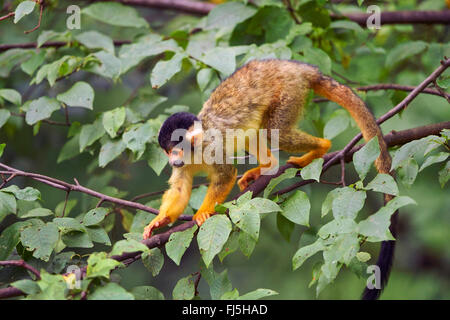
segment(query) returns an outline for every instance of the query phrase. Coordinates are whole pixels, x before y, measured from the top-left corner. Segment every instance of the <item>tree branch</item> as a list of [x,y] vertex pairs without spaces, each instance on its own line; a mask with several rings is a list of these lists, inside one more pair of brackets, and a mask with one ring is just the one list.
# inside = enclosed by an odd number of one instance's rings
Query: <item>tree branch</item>
[[18,266],[24,268],[28,270],[35,275],[37,279],[40,279],[41,278],[40,273],[39,271],[30,265],[28,264],[23,260],[7,260],[5,261],[0,261],[0,266]]
[[[445,10],[443,11],[403,11],[381,12],[380,15],[380,25],[391,24],[450,24],[450,10]],[[346,18],[359,24],[365,26],[368,19],[372,14],[360,13],[344,13],[341,15],[339,15],[332,13],[330,15],[332,19],[341,19]]]

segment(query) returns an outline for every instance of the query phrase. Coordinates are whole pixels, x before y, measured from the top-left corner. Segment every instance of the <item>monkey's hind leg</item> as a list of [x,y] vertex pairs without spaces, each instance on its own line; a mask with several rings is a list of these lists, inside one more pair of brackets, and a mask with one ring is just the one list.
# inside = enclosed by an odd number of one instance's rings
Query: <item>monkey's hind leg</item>
[[304,155],[299,157],[291,156],[287,162],[295,165],[300,167],[304,167],[311,163],[314,159],[322,157],[329,150],[331,146],[331,141],[327,139],[315,137],[297,129],[292,129],[288,131],[280,131],[279,143],[280,149],[290,153],[307,152]]

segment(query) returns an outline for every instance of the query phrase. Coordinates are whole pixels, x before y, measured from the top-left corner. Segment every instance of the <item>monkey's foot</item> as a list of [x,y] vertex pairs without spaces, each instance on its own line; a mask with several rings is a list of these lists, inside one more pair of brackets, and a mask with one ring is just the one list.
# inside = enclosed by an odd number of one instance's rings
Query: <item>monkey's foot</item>
[[202,212],[198,211],[193,217],[193,220],[198,224],[196,225],[201,226],[213,213]]
[[243,175],[240,180],[239,178],[238,185],[241,191],[242,191],[248,187],[250,182],[256,180],[261,174],[261,168],[259,167],[248,170]]
[[145,227],[143,234],[143,238],[144,240],[150,238],[154,229],[159,228],[168,224],[171,222],[169,218],[167,217],[162,217],[158,216],[152,220],[150,224]]
[[312,162],[312,161],[316,158],[308,156],[307,158],[305,154],[304,156],[298,157],[291,156],[287,161],[287,163],[290,163],[294,165],[302,168],[306,166]]

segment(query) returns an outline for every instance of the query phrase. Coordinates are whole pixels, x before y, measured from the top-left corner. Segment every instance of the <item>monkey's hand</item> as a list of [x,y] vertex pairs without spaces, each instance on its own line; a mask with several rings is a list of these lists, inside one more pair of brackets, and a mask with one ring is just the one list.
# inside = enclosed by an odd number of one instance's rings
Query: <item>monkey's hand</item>
[[259,167],[255,167],[257,168],[253,168],[245,172],[243,176],[238,181],[238,185],[240,189],[240,191],[242,191],[248,187],[250,182],[256,180],[261,174],[261,168]]
[[159,228],[168,224],[172,222],[171,221],[169,217],[160,214],[152,220],[150,224],[146,226],[144,230],[143,237],[144,240],[150,238],[154,229]]

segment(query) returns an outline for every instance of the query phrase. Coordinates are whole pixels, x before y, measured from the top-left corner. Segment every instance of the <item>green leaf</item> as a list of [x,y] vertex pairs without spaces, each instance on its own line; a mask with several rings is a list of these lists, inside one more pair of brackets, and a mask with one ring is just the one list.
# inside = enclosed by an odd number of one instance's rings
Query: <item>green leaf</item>
[[325,124],[324,131],[324,138],[328,139],[332,139],[341,133],[347,128],[350,123],[350,120],[347,112],[343,110],[336,110],[333,114],[330,120]]
[[301,169],[301,175],[304,180],[307,180],[312,179],[318,182],[319,182],[323,164],[324,160],[323,158],[317,158],[319,159],[315,159],[309,164],[305,167]]
[[116,2],[104,2],[100,3],[95,3],[88,6],[82,9],[81,13],[101,22],[112,25],[116,26],[127,27],[143,28],[148,28],[148,24],[146,20],[140,16],[137,10],[129,6],[126,6]]
[[82,222],[84,226],[90,226],[99,224],[100,222],[104,220],[104,219],[108,213],[108,209],[102,207],[98,207],[91,210],[87,212],[83,218]]
[[89,300],[134,300],[134,296],[119,285],[113,282],[110,282],[105,285],[97,287],[94,292],[91,293],[87,296]]
[[297,11],[300,15],[302,17],[303,21],[310,22],[314,25],[312,26],[320,27],[325,29],[329,27],[331,20],[330,15],[327,9],[320,2],[316,1],[307,1],[302,4],[298,7]]
[[196,224],[194,227],[181,232],[175,232],[171,234],[168,241],[165,246],[167,255],[178,265],[180,265],[180,261],[184,253],[189,246],[197,229]]
[[285,180],[290,179],[296,176],[300,169],[294,168],[289,168],[283,173],[279,176],[272,179],[270,181],[267,187],[265,188],[264,193],[264,198],[267,198],[272,192],[275,187],[280,183]]
[[204,185],[199,186],[199,187],[192,190],[191,196],[189,200],[189,206],[195,210],[198,210],[202,204],[206,194],[208,187]]
[[[5,109],[0,109],[0,129],[5,124],[10,117],[11,115],[10,111]],[[3,151],[3,150],[4,149],[0,150]],[[0,155],[1,157],[1,152]]]
[[123,45],[120,50],[118,56],[121,62],[121,66],[122,68],[121,73],[124,74],[133,67],[139,64],[142,60],[158,55],[167,51],[177,51],[179,48],[176,42],[172,39],[166,40],[162,40],[162,36],[155,34],[150,34],[146,36],[141,38],[138,42],[127,45]]
[[116,134],[119,129],[123,124],[125,122],[126,114],[125,107],[119,107],[104,113],[103,116],[102,121],[104,128],[111,138],[115,138]]
[[29,222],[17,222],[5,228],[2,232],[0,236],[0,260],[6,260],[17,245],[20,241],[20,233],[23,228],[29,224]]
[[36,70],[39,66],[40,67],[45,60],[46,50],[42,50],[38,53],[33,52],[33,53],[32,57],[21,64],[21,69],[26,73],[31,76]]
[[208,267],[215,255],[221,251],[223,246],[227,240],[232,228],[231,224],[229,220],[226,216],[222,215],[216,215],[211,217],[204,222],[200,228],[197,238],[198,243],[201,254],[206,266]]
[[231,291],[227,292],[225,292],[220,298],[220,300],[235,300],[239,298],[239,293],[237,289],[236,288]]
[[22,99],[20,93],[13,89],[0,89],[0,97],[18,106],[20,106],[22,102]]
[[334,21],[330,24],[330,28],[336,29],[339,28],[354,30],[355,32],[359,33],[364,31],[362,27],[357,23],[353,21],[345,20],[337,20],[339,21]]
[[422,41],[408,41],[410,42],[405,42],[398,45],[391,50],[389,52],[386,57],[385,66],[390,69],[398,63],[403,60],[404,60],[424,51],[428,46],[428,44]]
[[228,277],[227,270],[225,270],[219,274],[214,272],[215,274],[214,278],[210,283],[209,282],[211,299],[213,300],[217,300],[221,298],[225,293],[231,291],[232,289],[232,285]]
[[303,52],[304,58],[304,62],[312,64],[320,67],[321,72],[325,74],[330,75],[331,73],[331,66],[332,66],[330,57],[322,50],[318,48],[310,47],[312,48],[304,48]]
[[332,204],[333,215],[336,219],[343,218],[349,218],[354,219],[362,208],[364,204],[366,197],[366,191],[357,191],[351,188],[347,187],[342,189],[342,191],[333,199]]
[[100,61],[100,64],[93,64],[86,67],[85,70],[99,75],[106,78],[116,79],[120,76],[122,68],[122,64],[120,59],[113,54],[105,51],[100,51],[93,54],[94,57]]
[[227,28],[232,29],[236,25],[241,22],[253,16],[257,11],[254,7],[247,6],[241,3],[232,1],[234,2],[228,2],[214,7],[209,13],[206,19],[206,29],[216,29]]
[[122,134],[122,139],[126,145],[127,148],[131,150],[135,154],[137,159],[140,159],[146,148],[146,144],[152,140],[156,135],[156,133],[150,122],[147,122],[143,124],[135,124],[127,128],[123,135]]
[[53,219],[53,223],[55,223],[64,235],[65,232],[66,233],[73,231],[78,231],[85,232],[85,228],[77,220],[73,218],[66,217],[64,218],[57,218]]
[[111,245],[111,242],[109,238],[107,233],[103,227],[97,226],[94,226],[90,227],[86,227],[85,229],[89,237],[89,239],[93,242],[100,243],[109,246]]
[[102,137],[105,133],[103,126],[100,119],[97,119],[94,123],[85,125],[84,124],[81,128],[79,140],[80,150],[80,152],[83,152],[85,148],[91,145],[96,141]]
[[259,214],[251,210],[240,208],[231,208],[229,214],[229,215],[234,224],[235,223],[237,227],[247,233],[255,240],[257,240],[259,236],[260,224],[260,218]]
[[85,232],[74,231],[70,231],[67,233],[63,234],[62,239],[63,243],[68,247],[81,248],[91,248],[94,246],[90,238],[89,234]]
[[164,257],[161,252],[159,248],[152,248],[152,249],[142,253],[142,261],[145,267],[151,272],[153,276],[157,276],[162,268],[164,263]]
[[248,234],[249,233],[244,232],[240,232],[238,241],[240,250],[246,257],[250,257],[256,245],[257,241]]
[[297,250],[297,251],[294,255],[292,262],[293,262],[293,270],[295,270],[299,268],[307,259],[315,254],[320,251],[323,251],[325,248],[322,239],[317,239],[313,244],[305,246]]
[[10,49],[0,54],[0,77],[7,78],[11,71],[14,66],[23,62],[30,58],[33,53],[33,50],[14,49]]
[[185,54],[176,53],[170,60],[164,61],[162,60],[157,63],[153,69],[150,78],[151,83],[153,89],[157,89],[163,85],[167,82],[176,74],[181,71],[182,65],[182,61],[185,57]]
[[358,234],[354,232],[355,233],[349,233],[341,234],[337,236],[332,245],[327,248],[323,253],[324,260],[325,264],[322,270],[329,279],[332,280],[336,277],[340,267],[337,262],[341,262],[348,266],[351,261],[356,255],[360,248]]
[[236,68],[235,53],[232,48],[220,47],[216,47],[207,51],[203,56],[199,58],[202,62],[211,67],[219,71],[225,76],[229,76],[234,72]]
[[93,109],[94,91],[92,87],[88,83],[81,81],[79,81],[72,86],[69,90],[61,94],[57,94],[57,100],[62,102],[69,106],[78,107],[83,107],[91,110]]
[[397,177],[402,183],[404,186],[408,187],[412,186],[417,176],[419,169],[417,162],[413,158],[409,158],[405,160],[397,167],[396,174],[397,172]]
[[70,159],[74,157],[80,153],[80,146],[79,144],[80,136],[81,135],[77,134],[64,144],[64,146],[62,147],[57,159],[58,164],[66,160]]
[[20,235],[23,246],[27,248],[28,251],[33,251],[33,257],[46,261],[48,261],[52,252],[56,245],[59,239],[59,233],[56,224],[50,222],[42,226],[33,226],[26,228],[22,231]]
[[113,259],[108,258],[106,252],[95,252],[89,255],[87,262],[88,264],[86,272],[86,277],[89,279],[100,277],[107,279],[109,279],[111,271],[118,267],[123,264],[122,263]]
[[353,233],[357,231],[357,225],[355,221],[353,219],[349,218],[344,218],[340,219],[335,219],[326,224],[320,228],[317,234],[321,238],[325,239],[330,235],[344,234],[349,233]]
[[425,144],[427,143],[425,139],[429,137],[427,137],[422,139],[412,141],[405,144],[396,151],[393,157],[392,162],[391,170],[393,170],[397,168],[400,164],[401,163],[407,159],[412,157],[417,153],[422,150],[423,150]]
[[134,287],[131,291],[131,292],[134,296],[136,300],[164,300],[164,296],[162,292],[161,292],[157,289],[151,286],[137,286],[139,287]]
[[125,240],[121,240],[115,243],[112,250],[109,255],[111,256],[120,255],[125,252],[145,252],[149,251],[148,247],[144,245],[144,244],[132,239],[129,239]]
[[154,170],[157,175],[160,175],[161,172],[164,168],[168,162],[168,158],[159,146],[154,143],[150,143],[147,149],[146,157],[148,165]]
[[41,32],[37,39],[37,46],[38,48],[42,46],[45,43],[51,40],[54,41],[59,40],[64,41],[68,41],[70,36],[70,32],[56,32],[52,30],[48,30]]
[[443,188],[450,178],[450,161],[447,161],[447,162],[443,168],[439,171],[438,175],[441,188]]
[[28,279],[22,279],[24,280],[19,280],[14,282],[10,284],[11,286],[16,288],[28,295],[33,294],[37,294],[41,291],[39,286],[35,281]]
[[16,7],[14,17],[14,22],[15,24],[19,21],[26,15],[28,15],[33,12],[34,8],[36,3],[33,1],[23,1]]
[[27,201],[33,201],[39,199],[41,199],[41,195],[39,190],[36,189],[31,187],[27,187],[23,189],[18,189],[20,188],[15,185],[11,185],[11,186],[2,189],[1,191],[4,192],[12,193],[17,199]]
[[30,104],[27,112],[26,113],[25,120],[27,124],[32,125],[36,124],[38,121],[49,118],[53,112],[60,109],[60,103],[56,99],[45,97],[41,97],[32,101]]
[[309,215],[311,206],[308,198],[306,194],[300,190],[296,190],[293,194],[288,197],[281,205],[282,210],[281,214],[286,218],[291,221],[297,224],[303,225],[309,227]]
[[103,49],[108,52],[114,54],[114,45],[113,40],[109,37],[102,34],[96,31],[87,31],[75,36],[75,39],[81,43],[81,44],[90,49]]
[[115,141],[109,141],[103,145],[102,146],[100,150],[99,157],[99,166],[103,168],[104,167],[110,162],[122,154],[126,147],[123,141],[122,140],[119,140]]
[[15,214],[17,209],[16,200],[14,196],[8,193],[7,193],[0,191],[0,221],[7,215],[11,213]]
[[358,227],[358,232],[363,235],[367,237],[367,241],[371,242],[375,242],[389,240],[395,240],[389,230],[389,228],[391,221],[391,217],[397,209],[403,206],[410,204],[416,204],[414,200],[408,197],[404,196],[399,196],[390,201],[389,201],[387,205],[381,208],[375,213],[370,216],[364,220],[359,222]]
[[220,252],[218,256],[221,262],[224,260],[226,256],[236,251],[239,247],[239,234],[240,233],[235,230],[233,230],[230,235],[227,241],[224,245],[221,252]]
[[20,218],[21,218],[40,217],[49,216],[54,214],[51,210],[44,208],[36,208],[31,210],[26,213],[21,215]]
[[172,294],[174,300],[191,300],[194,298],[195,292],[195,287],[194,282],[191,276],[181,278],[177,283],[174,289]]
[[449,156],[450,154],[447,152],[441,152],[437,154],[430,156],[424,161],[419,170],[419,172],[420,172],[427,167],[433,164],[442,162],[446,160]]
[[365,180],[364,179],[369,171],[372,164],[378,157],[380,153],[379,145],[377,136],[375,136],[367,143],[361,149],[354,153],[353,158],[353,162],[355,169],[358,173],[361,180]]
[[268,289],[264,289],[260,288],[245,294],[239,297],[238,300],[257,300],[266,297],[279,294],[278,293],[278,292]]
[[387,174],[379,173],[366,187],[367,190],[373,190],[373,191],[385,193],[385,194],[398,195],[398,188],[396,183],[394,179],[391,175]]
[[6,145],[7,144],[4,143],[0,144],[0,158],[3,154],[4,150],[6,146]]

